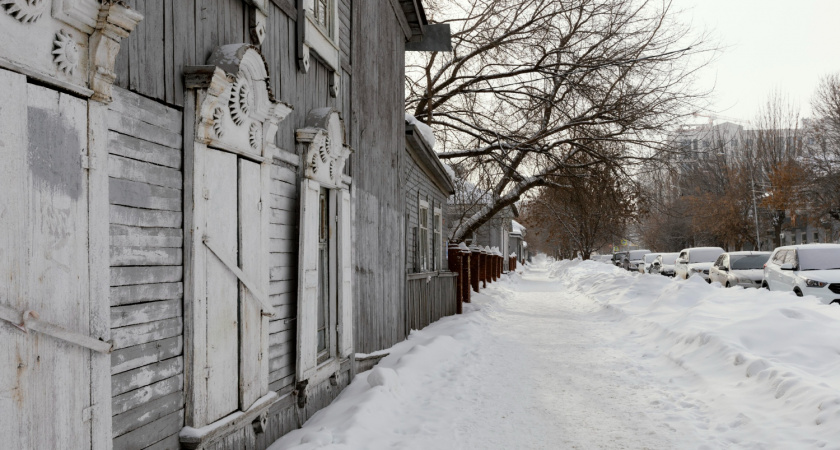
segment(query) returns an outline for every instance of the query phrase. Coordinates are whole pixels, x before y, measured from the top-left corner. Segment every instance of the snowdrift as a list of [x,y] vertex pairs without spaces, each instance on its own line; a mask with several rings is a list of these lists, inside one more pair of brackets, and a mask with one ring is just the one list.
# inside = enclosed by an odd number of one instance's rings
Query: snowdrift
[[631,324],[635,343],[664,354],[676,364],[712,384],[732,389],[733,396],[751,398],[751,409],[770,411],[786,420],[789,427],[813,427],[814,446],[820,447],[829,442],[836,446],[840,418],[840,306],[823,304],[815,297],[797,297],[793,294],[741,288],[723,288],[717,283],[710,285],[697,275],[685,281],[660,276],[627,272],[611,265],[589,261],[561,261],[550,264],[549,276],[559,280],[569,288],[594,300],[604,307],[602,314],[613,315],[613,320]]

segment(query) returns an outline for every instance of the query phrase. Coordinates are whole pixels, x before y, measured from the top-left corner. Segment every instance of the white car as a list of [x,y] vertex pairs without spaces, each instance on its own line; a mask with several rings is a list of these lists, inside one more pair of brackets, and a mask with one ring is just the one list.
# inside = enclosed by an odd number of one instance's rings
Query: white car
[[650,250],[644,249],[634,250],[629,251],[626,260],[625,269],[631,271],[637,271],[640,264],[643,263],[643,259],[644,255],[651,253]]
[[675,263],[680,253],[661,253],[652,264],[650,269],[650,273],[673,277],[675,268]]
[[817,296],[825,304],[840,303],[840,244],[805,244],[780,247],[775,250],[764,268],[764,279],[763,286],[773,291],[793,291],[797,296],[810,295]]
[[725,287],[740,286],[750,288],[758,288],[762,285],[764,274],[763,269],[771,254],[770,252],[756,252],[745,251],[741,252],[730,252],[720,255],[710,270],[709,275],[710,282],[718,282]]
[[675,263],[675,278],[686,279],[695,274],[702,276],[708,283],[709,279],[709,272],[713,264],[721,254],[725,252],[721,247],[696,247],[692,248],[683,249],[680,254]]
[[638,271],[641,273],[651,273],[650,270],[652,266],[654,261],[657,259],[660,254],[658,253],[648,253],[643,256],[643,260],[638,266]]

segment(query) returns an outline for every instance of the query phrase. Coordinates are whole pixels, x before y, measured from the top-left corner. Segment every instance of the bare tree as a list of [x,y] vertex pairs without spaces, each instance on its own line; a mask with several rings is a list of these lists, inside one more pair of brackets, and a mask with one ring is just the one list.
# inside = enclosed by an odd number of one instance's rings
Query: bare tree
[[832,230],[831,221],[840,221],[840,74],[834,73],[822,78],[812,99],[812,107],[815,117],[808,121],[806,143],[809,164],[815,174],[808,195],[812,206],[811,211],[817,222],[821,223],[825,229]]
[[[690,111],[700,96],[689,88],[696,72],[703,64],[698,58],[710,55],[703,36],[691,38],[687,27],[677,24],[670,0],[463,0],[442,4],[430,14],[435,21],[450,23],[453,28],[453,52],[422,55],[407,66],[407,110],[436,130],[441,158],[456,166],[477,185],[484,183],[487,199],[454,229],[452,239],[457,241],[473,232],[497,212],[520,199],[530,189],[555,183],[557,176],[606,161],[625,168],[664,149],[661,132]],[[620,145],[621,152],[603,153],[604,141]]]

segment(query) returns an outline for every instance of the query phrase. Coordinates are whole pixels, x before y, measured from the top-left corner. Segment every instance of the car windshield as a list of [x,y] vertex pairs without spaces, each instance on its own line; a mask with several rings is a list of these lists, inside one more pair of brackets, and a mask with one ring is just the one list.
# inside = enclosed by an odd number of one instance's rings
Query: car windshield
[[679,255],[676,253],[672,253],[674,254],[670,254],[662,255],[662,264],[671,265],[675,264],[676,260]]
[[840,247],[836,248],[800,248],[797,252],[799,259],[799,270],[817,270],[840,269]]
[[695,250],[690,250],[689,263],[694,263],[713,262],[723,253],[723,249],[693,249]]
[[738,256],[734,255],[730,256],[731,266],[732,270],[743,270],[762,269],[764,265],[768,260],[770,255],[766,254],[767,255],[746,255]]

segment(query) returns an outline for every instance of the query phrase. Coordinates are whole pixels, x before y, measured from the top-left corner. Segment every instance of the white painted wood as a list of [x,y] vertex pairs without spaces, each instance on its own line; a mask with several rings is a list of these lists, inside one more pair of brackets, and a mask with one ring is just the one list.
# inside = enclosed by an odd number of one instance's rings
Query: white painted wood
[[263,394],[260,379],[263,352],[261,341],[263,320],[262,315],[264,307],[267,314],[273,314],[273,310],[265,294],[267,286],[263,286],[265,278],[262,274],[264,268],[262,254],[266,251],[262,241],[262,191],[262,184],[260,178],[261,169],[259,164],[239,159],[239,241],[240,248],[239,259],[242,272],[249,278],[259,283],[260,294],[256,294],[244,284],[240,289],[239,365],[240,375],[239,383],[240,409],[245,411]]
[[300,196],[301,220],[299,243],[298,311],[297,316],[298,329],[297,340],[298,349],[297,368],[297,377],[299,382],[308,379],[315,373],[317,364],[317,314],[318,292],[318,236],[320,184],[316,181],[305,178],[301,180]]
[[[239,405],[238,384],[238,313],[239,281],[234,273],[218,258],[206,257],[204,266],[206,289],[206,324],[207,328],[206,345],[206,390],[207,396],[206,423],[211,423],[237,410]],[[206,210],[208,214],[204,218],[205,237],[223,253],[229,255],[238,255],[237,192],[237,157],[232,154],[208,148],[205,152],[206,164],[203,176],[206,193]]]
[[[39,312],[41,321],[84,336],[90,336],[90,280],[88,270],[88,183],[86,171],[81,168],[81,155],[87,155],[87,107],[84,101],[41,87],[27,85],[24,76],[0,70],[0,159],[0,192],[10,193],[2,203],[3,212],[0,216],[0,269],[6,281],[0,285],[0,303],[14,311],[34,310]],[[83,421],[83,412],[90,407],[91,351],[36,332],[26,334],[3,321],[0,326],[0,390],[0,433],[6,448],[49,448],[60,442],[70,448],[91,448],[91,423]]]
[[36,332],[51,337],[55,339],[86,348],[102,353],[110,353],[112,346],[110,343],[93,338],[64,328],[36,318],[34,315],[41,316],[38,312],[33,310],[19,311],[0,304],[0,319],[19,327],[22,333]]
[[[93,169],[88,171],[90,183],[89,196],[89,233],[90,295],[90,334],[110,341],[110,311],[109,288],[110,284],[109,255],[110,230],[109,223],[109,180],[107,170],[102,163],[107,160],[109,136],[106,117],[108,110],[106,105],[96,102],[88,102],[88,150],[89,158],[93,163]],[[92,450],[111,450],[113,442],[111,435],[111,413],[112,409],[110,372],[111,362],[111,355],[95,353],[92,357],[91,374],[91,398],[94,405],[92,420]]]
[[224,265],[244,286],[248,290],[250,295],[246,298],[252,298],[254,302],[261,306],[266,315],[270,316],[274,314],[273,309],[269,301],[267,296],[257,283],[248,275],[244,273],[241,269],[234,264],[234,259],[225,254],[225,252],[218,248],[209,238],[205,238],[204,244]]
[[349,190],[343,188],[340,192],[340,200],[338,213],[339,219],[339,253],[338,257],[339,273],[339,289],[338,293],[339,315],[340,320],[338,324],[340,357],[349,357],[354,354],[353,333],[352,266],[352,204]]

